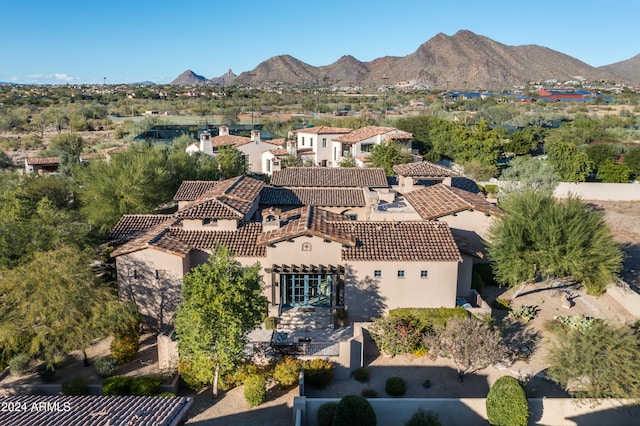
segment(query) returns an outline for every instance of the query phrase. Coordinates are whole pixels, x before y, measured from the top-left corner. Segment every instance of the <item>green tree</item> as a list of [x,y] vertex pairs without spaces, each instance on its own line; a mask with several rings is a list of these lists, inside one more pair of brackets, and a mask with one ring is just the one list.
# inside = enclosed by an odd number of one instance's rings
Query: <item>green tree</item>
[[81,210],[86,217],[90,224],[97,226],[101,232],[109,232],[123,214],[134,214],[151,213],[163,202],[170,200],[176,188],[175,183],[177,179],[171,175],[167,167],[166,157],[164,152],[145,145],[138,145],[124,152],[113,155],[110,161],[93,161],[88,166],[81,169],[78,175],[78,179],[81,184],[80,198],[82,203]]
[[546,147],[549,161],[553,166],[556,172],[564,182],[580,182],[584,181],[593,167],[593,164],[585,152],[577,151],[576,144],[558,141],[556,142],[547,142]]
[[550,193],[538,191],[529,190],[510,196],[504,206],[506,214],[497,218],[490,230],[488,241],[488,252],[496,279],[499,284],[511,287],[520,287],[538,278],[559,277],[571,277],[584,285],[588,293],[595,295],[602,294],[609,283],[614,280],[621,268],[622,252],[613,239],[602,212],[592,210],[578,199],[573,197],[563,200],[556,200]]
[[80,156],[84,147],[84,140],[79,134],[73,133],[60,134],[52,139],[49,149],[57,153],[58,158],[59,156],[60,170],[61,174],[69,176],[73,168],[79,165]]
[[228,248],[219,245],[215,250],[208,262],[195,268],[184,277],[182,296],[183,300],[178,307],[176,319],[176,330],[181,363],[188,366],[183,377],[191,387],[211,383],[214,395],[217,395],[218,376],[234,369],[242,359],[246,334],[262,321],[266,312],[267,300],[262,294],[259,263],[246,269],[230,255]]
[[527,155],[517,157],[510,161],[509,167],[503,170],[499,180],[503,181],[507,181],[511,184],[500,187],[501,192],[509,194],[514,191],[523,191],[528,189],[552,191],[560,180],[553,167],[548,163],[531,157]]
[[249,165],[244,156],[239,150],[232,146],[225,146],[218,149],[215,158],[217,165],[220,179],[227,179],[248,173]]
[[394,175],[393,166],[400,164],[406,163],[411,161],[411,153],[397,142],[388,142],[374,145],[371,151],[371,163],[372,167],[379,167],[384,168],[386,175],[390,176]]
[[510,376],[502,376],[492,386],[487,396],[486,403],[486,409],[489,422],[492,426],[525,426],[528,424],[529,410],[528,400],[524,389],[518,380]]
[[623,164],[619,164],[609,161],[599,166],[596,178],[603,182],[616,183],[628,183],[631,175],[631,170],[627,166]]
[[551,377],[560,383],[571,393],[576,396],[594,398],[640,398],[640,371],[637,367],[640,362],[640,340],[632,332],[629,327],[611,325],[602,321],[595,321],[590,327],[570,329],[559,334],[555,345],[551,348],[547,359],[551,365],[548,371]]
[[616,160],[620,152],[620,150],[609,144],[597,144],[588,146],[585,151],[587,155],[593,164],[596,170],[602,165]]
[[6,154],[6,152],[0,150],[0,169],[4,169],[13,168],[14,166],[13,162],[10,157]]
[[626,166],[631,170],[633,176],[637,179],[640,175],[640,146],[636,146],[631,148],[625,153],[623,163]]
[[129,308],[118,300],[116,292],[109,286],[97,282],[95,276],[89,267],[91,260],[87,253],[69,246],[59,246],[53,250],[35,253],[31,261],[11,269],[0,271],[0,347],[3,360],[19,352],[25,352],[51,363],[55,356],[73,350],[83,350],[89,346],[94,339],[104,337],[109,333],[110,320],[128,315]]
[[525,154],[535,149],[542,138],[542,129],[538,127],[528,126],[524,128],[516,131],[510,136],[509,141],[504,144],[504,152],[511,152],[517,154]]

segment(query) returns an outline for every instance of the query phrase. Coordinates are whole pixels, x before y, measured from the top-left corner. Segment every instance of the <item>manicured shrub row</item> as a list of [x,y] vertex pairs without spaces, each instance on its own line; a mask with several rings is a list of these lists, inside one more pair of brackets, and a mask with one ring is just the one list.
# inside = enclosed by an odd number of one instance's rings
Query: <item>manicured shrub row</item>
[[336,408],[333,421],[332,426],[376,426],[377,420],[375,412],[367,399],[359,395],[346,395],[341,399]]
[[327,402],[329,403],[322,404],[319,408],[317,412],[317,422],[318,426],[332,426],[338,404],[334,402]]
[[298,383],[299,379],[299,375],[302,368],[302,362],[298,360],[291,357],[286,357],[276,364],[274,372],[274,379],[279,382],[281,386],[286,388]]
[[139,396],[149,396],[158,395],[161,383],[161,379],[156,377],[150,376],[131,377],[129,376],[116,376],[108,378],[103,382],[102,391],[104,395],[118,396],[126,396],[130,395]]
[[331,360],[318,358],[309,360],[303,362],[302,366],[304,370],[305,378],[305,383],[311,387],[317,389],[323,389],[330,383],[333,378],[334,364]]
[[405,424],[405,426],[441,426],[438,415],[431,411],[425,411],[421,408],[416,412],[415,412],[409,420]]
[[381,353],[392,356],[410,353],[422,347],[423,332],[412,324],[408,319],[397,317],[381,317],[374,320],[369,329],[371,336],[376,344]]
[[463,307],[456,307],[454,308],[398,308],[390,310],[389,315],[391,317],[395,317],[402,318],[406,320],[421,331],[430,331],[437,327],[446,325],[447,319],[450,318],[467,318],[469,314]]

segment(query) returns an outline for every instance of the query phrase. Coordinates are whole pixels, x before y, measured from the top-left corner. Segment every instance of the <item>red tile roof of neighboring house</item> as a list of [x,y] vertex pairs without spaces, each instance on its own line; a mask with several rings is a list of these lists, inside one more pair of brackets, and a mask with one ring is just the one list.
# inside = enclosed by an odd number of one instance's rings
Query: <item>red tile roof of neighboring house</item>
[[356,245],[343,248],[343,260],[360,261],[453,261],[457,262],[461,261],[460,253],[447,224],[443,222],[363,222],[351,221],[349,222],[337,222],[333,224],[348,235],[356,238]]
[[166,222],[171,219],[171,216],[163,215],[152,215],[135,214],[131,215],[123,215],[113,229],[109,238],[115,240],[128,239],[137,235],[151,227],[161,223]]
[[493,204],[487,201],[482,194],[476,194],[457,188],[452,187],[442,184],[438,184],[419,189],[405,194],[405,199],[420,215],[424,220],[431,220],[451,214],[466,210],[478,210],[488,214],[501,214],[502,210]]
[[59,157],[29,157],[26,161],[28,165],[55,165],[59,164]]
[[367,126],[333,139],[333,141],[344,143],[355,143],[363,141],[379,135],[386,135],[386,139],[397,140],[404,140],[413,139],[413,135],[407,132],[391,127]]
[[21,407],[25,409],[5,410],[0,410],[0,424],[8,426],[76,426],[134,425],[172,426],[179,424],[185,418],[187,411],[194,401],[190,398],[181,397],[105,396],[74,396],[52,395],[14,395],[0,398],[3,407]]
[[299,129],[296,133],[313,134],[345,134],[353,132],[353,129],[349,128],[330,127],[326,126],[319,126],[315,127]]
[[[351,236],[335,226],[334,222],[348,220],[345,216],[337,214],[312,206],[307,206],[296,209],[290,210],[286,212],[280,212],[279,216],[280,220],[280,227],[262,233],[257,240],[257,245],[271,244],[303,235],[311,235],[339,242],[345,245],[355,245],[355,239]],[[269,214],[268,210],[263,212],[263,216]]]
[[416,162],[394,165],[393,169],[398,175],[412,177],[420,177],[424,178],[429,177],[445,177],[456,176],[459,174],[446,167],[425,161]]
[[178,201],[192,201],[198,198],[218,183],[217,181],[183,181],[173,197],[173,200]]
[[251,138],[233,135],[222,135],[214,137],[211,139],[213,147],[232,146],[238,147],[252,142]]
[[218,183],[205,192],[199,197],[189,203],[176,213],[176,217],[183,218],[199,219],[204,218],[230,218],[243,219],[250,211],[264,184],[263,181],[244,175],[233,178]]
[[380,168],[337,168],[315,167],[289,167],[282,170],[273,172],[270,182],[273,186],[297,187],[387,187],[388,185],[384,169]]
[[308,205],[330,207],[361,207],[366,205],[363,189],[359,188],[280,188],[266,187],[261,190],[260,205],[269,205],[292,206]]

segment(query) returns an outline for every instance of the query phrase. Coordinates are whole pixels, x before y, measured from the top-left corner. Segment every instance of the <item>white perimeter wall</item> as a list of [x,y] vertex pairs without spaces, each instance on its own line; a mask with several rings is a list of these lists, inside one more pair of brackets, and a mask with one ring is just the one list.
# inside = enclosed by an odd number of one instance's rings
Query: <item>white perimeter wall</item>
[[579,196],[582,200],[623,201],[640,201],[640,180],[633,183],[571,183],[563,182],[559,183],[554,192],[554,195],[559,198],[566,198],[569,193]]

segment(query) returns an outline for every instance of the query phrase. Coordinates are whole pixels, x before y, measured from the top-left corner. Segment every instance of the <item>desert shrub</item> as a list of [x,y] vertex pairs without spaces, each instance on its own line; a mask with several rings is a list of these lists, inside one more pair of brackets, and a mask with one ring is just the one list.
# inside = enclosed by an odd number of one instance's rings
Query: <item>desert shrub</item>
[[102,377],[108,377],[112,375],[115,371],[117,365],[117,361],[112,355],[103,356],[98,358],[94,361],[94,368],[97,374]]
[[431,411],[425,411],[421,408],[412,415],[412,417],[408,421],[403,424],[406,426],[441,426],[438,415]]
[[151,396],[156,395],[159,391],[162,380],[160,378],[151,376],[142,376],[133,378],[131,385],[131,395],[140,396]]
[[525,305],[521,305],[520,307],[510,313],[514,317],[523,319],[526,323],[534,319],[538,316],[539,310],[538,306]]
[[102,392],[104,395],[117,396],[126,396],[131,394],[131,387],[133,378],[128,376],[114,376],[108,378],[104,380],[102,388]]
[[244,383],[244,397],[248,404],[252,407],[258,406],[264,402],[266,395],[266,381],[264,377],[260,375],[254,375],[247,377]]
[[486,184],[484,187],[484,191],[489,195],[495,196],[498,192],[498,185],[494,184]]
[[273,374],[272,369],[273,368],[272,364],[258,365],[247,362],[249,363],[244,363],[232,371],[222,376],[219,386],[221,389],[226,390],[242,385],[249,376],[256,375],[261,375],[266,378],[271,376]]
[[23,375],[27,371],[30,360],[30,356],[24,353],[21,353],[14,356],[8,361],[8,365],[10,370],[10,374],[13,376],[19,376]]
[[406,392],[406,386],[407,388],[406,382],[403,378],[399,377],[391,377],[386,380],[385,385],[385,391],[391,396],[396,397],[403,396]]
[[40,378],[45,381],[49,381],[53,380],[53,378],[56,372],[56,366],[52,363],[44,362],[37,367],[36,371]]
[[599,320],[594,318],[581,316],[560,316],[555,318],[555,321],[570,329],[576,329],[585,330],[590,328],[593,324]]
[[302,362],[298,360],[291,357],[286,357],[278,362],[275,367],[274,374],[274,379],[279,382],[282,387],[288,387],[298,383],[299,379],[299,375],[302,368]]
[[379,395],[378,391],[374,389],[370,388],[366,388],[361,391],[361,396],[365,397],[366,398],[377,398]]
[[306,383],[313,388],[318,389],[323,389],[330,383],[333,378],[334,364],[331,360],[316,358],[309,360],[303,362],[303,366]]
[[486,401],[486,409],[489,423],[494,426],[526,426],[528,421],[529,411],[528,401],[524,389],[518,380],[510,376],[503,376],[494,383],[489,392]]
[[501,298],[497,298],[494,302],[491,303],[491,306],[493,309],[507,311],[511,311],[511,305],[510,307],[511,302],[509,300]]
[[420,347],[418,348],[413,350],[412,353],[415,357],[424,357],[428,352],[428,350],[424,347]]
[[370,370],[366,368],[362,367],[358,368],[358,369],[354,370],[352,374],[354,379],[355,379],[361,383],[368,382],[370,378]]
[[272,330],[276,329],[277,322],[277,318],[275,317],[266,317],[264,321],[265,329],[268,330]]
[[132,361],[137,355],[140,346],[139,343],[139,337],[136,335],[129,335],[116,338],[112,341],[110,348],[112,356],[116,359],[119,364],[125,364]]
[[318,426],[332,426],[335,413],[338,403],[333,402],[329,402],[321,405],[317,412],[317,422]]
[[422,333],[418,328],[411,324],[408,319],[390,316],[388,317],[382,317],[375,319],[369,329],[371,336],[379,349],[383,354],[392,356],[410,353],[421,346],[422,340]]
[[365,397],[358,395],[346,395],[341,399],[336,408],[335,414],[333,422],[333,426],[376,426],[377,422],[376,414],[371,405]]
[[88,395],[89,392],[88,381],[85,377],[80,376],[63,382],[61,385],[63,395],[79,396],[84,395]]
[[158,397],[176,397],[176,394],[171,392],[162,392],[156,395]]

